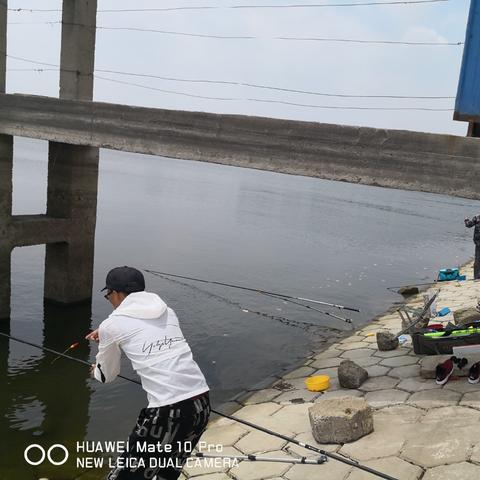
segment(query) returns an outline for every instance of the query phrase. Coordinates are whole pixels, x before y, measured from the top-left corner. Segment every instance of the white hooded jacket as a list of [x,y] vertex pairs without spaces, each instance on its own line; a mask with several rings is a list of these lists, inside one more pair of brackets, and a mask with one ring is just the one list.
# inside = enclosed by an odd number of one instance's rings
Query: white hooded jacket
[[137,292],[127,296],[123,301],[99,327],[99,349],[96,359],[95,378],[105,384],[114,380],[120,371],[121,349],[130,360],[134,369],[138,374],[149,401],[148,407],[158,407],[175,403],[208,391],[209,389],[201,370],[193,359],[191,350],[183,335],[175,312],[155,293]]

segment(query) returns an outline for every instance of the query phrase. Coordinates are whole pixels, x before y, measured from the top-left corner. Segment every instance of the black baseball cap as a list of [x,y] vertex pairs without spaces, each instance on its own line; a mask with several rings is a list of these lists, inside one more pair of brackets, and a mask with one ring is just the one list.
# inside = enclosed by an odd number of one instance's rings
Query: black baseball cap
[[118,292],[131,293],[143,291],[145,290],[145,280],[142,272],[135,268],[126,266],[117,267],[109,271],[106,278],[106,286],[100,291],[109,290],[113,290]]

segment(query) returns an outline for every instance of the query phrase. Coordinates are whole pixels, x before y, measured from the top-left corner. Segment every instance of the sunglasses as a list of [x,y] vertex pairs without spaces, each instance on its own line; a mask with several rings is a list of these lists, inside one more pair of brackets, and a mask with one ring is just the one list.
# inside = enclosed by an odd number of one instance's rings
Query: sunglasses
[[108,300],[110,299],[108,298],[113,292],[113,290],[108,290],[106,294],[104,296],[105,299]]

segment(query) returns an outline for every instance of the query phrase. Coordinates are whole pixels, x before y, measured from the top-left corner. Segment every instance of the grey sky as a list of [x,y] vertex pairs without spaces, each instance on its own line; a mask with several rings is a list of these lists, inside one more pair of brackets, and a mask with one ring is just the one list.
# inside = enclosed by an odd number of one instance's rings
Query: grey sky
[[[226,80],[337,94],[421,96],[425,95],[456,96],[463,46],[424,46],[374,45],[272,40],[268,37],[287,36],[307,36],[378,40],[442,42],[464,42],[469,0],[451,0],[447,2],[422,5],[277,9],[225,9],[194,11],[123,13],[98,13],[98,26],[123,26],[209,34],[250,36],[261,37],[253,40],[203,39],[141,32],[98,30],[96,66],[100,68],[190,79]],[[466,123],[452,121],[453,112],[340,110],[301,107],[248,101],[249,98],[331,106],[453,108],[454,100],[388,99],[347,99],[268,91],[246,87],[187,83],[127,77],[104,73],[100,76],[156,88],[207,96],[235,98],[229,101],[198,99],[95,79],[95,100],[163,108],[254,115],[323,122],[449,133],[465,135]],[[61,20],[60,12],[9,12],[8,54],[58,65],[60,52],[60,25],[37,24],[37,22]],[[99,0],[99,9],[174,7],[198,5],[220,6],[235,5],[282,5],[298,3],[344,3],[339,0],[264,0],[260,1],[244,0],[219,1],[209,0],[172,1],[136,0]],[[10,71],[7,80],[7,91],[58,96],[58,72]],[[60,0],[9,0],[10,8],[61,8]],[[10,58],[7,66],[11,69],[36,67]]]

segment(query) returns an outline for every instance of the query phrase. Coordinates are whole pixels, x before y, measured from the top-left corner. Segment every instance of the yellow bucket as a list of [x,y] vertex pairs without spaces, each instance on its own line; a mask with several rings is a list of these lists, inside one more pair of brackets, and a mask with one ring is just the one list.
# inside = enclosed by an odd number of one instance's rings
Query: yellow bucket
[[327,375],[320,375],[316,376],[312,376],[305,379],[305,383],[308,390],[316,392],[327,390],[330,386],[330,377]]

